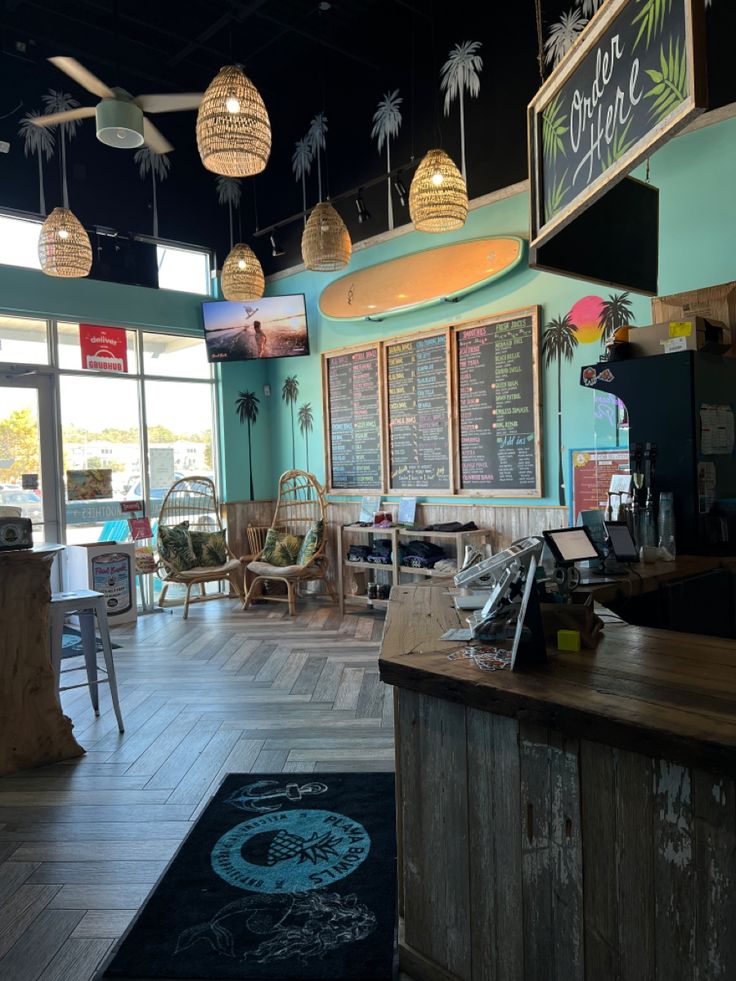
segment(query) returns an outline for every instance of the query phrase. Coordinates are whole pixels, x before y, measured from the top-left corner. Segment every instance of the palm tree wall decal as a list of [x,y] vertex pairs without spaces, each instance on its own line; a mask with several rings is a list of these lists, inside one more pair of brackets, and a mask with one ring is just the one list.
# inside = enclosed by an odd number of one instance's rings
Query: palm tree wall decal
[[587,19],[578,7],[562,14],[559,21],[553,24],[544,43],[546,63],[556,67],[573,45],[588,23]]
[[602,303],[599,319],[601,330],[601,343],[605,344],[617,329],[631,323],[635,320],[628,291],[622,293],[610,294],[607,300]]
[[480,86],[479,73],[483,66],[482,58],[477,53],[482,43],[474,40],[455,44],[450,51],[448,59],[441,69],[441,90],[445,92],[444,109],[445,116],[449,115],[452,102],[457,97],[459,102],[460,110],[461,150],[461,171],[463,178],[467,183],[465,145],[464,97],[466,91],[472,97],[478,97]]
[[319,112],[311,121],[306,138],[308,141],[313,157],[315,154],[317,159],[318,181],[318,188],[319,202],[322,201],[321,153],[321,151],[326,149],[327,117],[325,112]]
[[241,182],[236,178],[225,176],[218,176],[216,179],[216,188],[218,196],[218,202],[222,205],[227,204],[229,212],[230,248],[232,252],[234,245],[233,209],[238,209],[240,204],[242,193]]
[[561,394],[561,368],[563,359],[571,363],[573,357],[573,353],[578,344],[575,327],[567,315],[554,318],[546,325],[542,343],[542,352],[545,362],[545,366],[550,367],[556,360],[557,368],[558,407],[557,413],[558,423],[559,463],[558,475],[559,495],[559,504],[563,507],[566,503],[563,457]]
[[170,169],[171,163],[167,155],[154,153],[148,145],[144,145],[134,154],[134,160],[139,166],[139,172],[141,179],[145,179],[148,173],[151,172],[153,193],[152,201],[153,221],[153,237],[157,239],[159,232],[157,202],[157,181],[164,181]]
[[38,126],[33,123],[33,119],[41,115],[40,111],[35,109],[26,113],[20,123],[19,134],[24,140],[24,155],[27,157],[35,153],[38,158],[39,184],[39,213],[46,216],[46,208],[43,175],[43,157],[48,161],[54,156],[55,140],[52,128]]
[[314,150],[309,137],[309,133],[295,143],[295,148],[292,158],[292,168],[297,182],[301,180],[304,216],[303,217],[304,224],[306,227],[306,177],[311,171],[311,166],[314,155]]
[[287,376],[283,382],[282,391],[282,400],[290,406],[291,416],[292,444],[292,469],[296,469],[295,458],[295,439],[294,416],[294,405],[298,397],[299,391],[299,385],[297,376]]
[[[68,209],[69,205],[66,160],[66,148],[67,140],[72,140],[81,122],[78,118],[57,124],[61,147],[61,158],[63,207]],[[49,89],[48,93],[42,96],[45,114],[51,114],[79,107],[80,103],[69,94],[58,90]]]
[[241,391],[235,403],[236,410],[241,424],[247,424],[248,444],[249,482],[250,500],[254,501],[254,492],[252,458],[252,449],[251,426],[255,424],[257,420],[259,409],[259,400],[255,393],[250,391]]
[[305,442],[306,462],[306,470],[309,471],[309,457],[308,434],[313,431],[313,411],[310,403],[303,403],[298,410],[298,422],[300,431],[304,437]]
[[385,141],[387,157],[388,229],[394,229],[394,221],[391,190],[391,172],[390,139],[398,136],[402,118],[399,106],[403,100],[399,95],[399,90],[397,89],[392,92],[386,93],[378,105],[373,117],[373,127],[371,133],[371,138],[377,138],[377,149],[380,154]]

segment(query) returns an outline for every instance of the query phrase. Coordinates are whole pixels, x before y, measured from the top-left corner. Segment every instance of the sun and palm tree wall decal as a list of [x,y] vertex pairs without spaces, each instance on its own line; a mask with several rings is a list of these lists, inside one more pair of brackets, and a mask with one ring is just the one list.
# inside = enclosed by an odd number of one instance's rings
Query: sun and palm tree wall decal
[[306,213],[307,209],[306,198],[306,177],[311,171],[311,167],[314,156],[314,149],[308,134],[296,141],[294,151],[292,155],[292,168],[297,182],[301,181],[303,211],[304,213],[303,222],[306,226]]
[[402,118],[399,107],[403,101],[397,89],[392,92],[386,93],[379,103],[373,117],[373,127],[371,131],[371,137],[377,139],[377,149],[380,154],[385,142],[387,159],[387,177],[388,229],[394,229],[394,221],[391,188],[391,167],[390,140],[398,136]]
[[441,69],[441,91],[445,92],[444,107],[444,115],[449,116],[453,99],[458,98],[460,113],[461,155],[461,174],[467,186],[465,142],[465,115],[464,100],[466,92],[470,97],[478,97],[480,89],[479,75],[483,66],[482,58],[478,53],[482,43],[477,41],[466,41],[461,43],[456,43],[450,51],[448,59]]
[[52,127],[41,127],[34,124],[33,120],[42,114],[38,109],[28,111],[21,120],[18,133],[24,139],[24,155],[28,157],[33,154],[37,155],[38,163],[39,189],[39,213],[46,216],[46,208],[43,173],[43,166],[44,156],[47,162],[53,157],[55,148],[55,139]]
[[152,180],[152,203],[153,229],[152,234],[154,238],[158,238],[159,230],[157,194],[157,183],[165,180],[172,165],[168,155],[155,153],[148,145],[144,145],[134,153],[134,161],[139,167],[139,176],[143,181],[150,172]]
[[254,490],[252,456],[252,438],[251,427],[256,423],[259,410],[259,400],[253,391],[241,391],[236,399],[235,406],[241,425],[247,425],[250,500],[254,501]]
[[559,505],[566,506],[565,480],[563,454],[561,369],[563,360],[572,363],[574,351],[578,345],[577,331],[568,314],[554,318],[547,323],[542,340],[542,351],[545,367],[550,368],[556,361],[557,365],[557,408],[559,457],[558,466],[558,481]]
[[305,444],[305,448],[306,470],[309,471],[309,435],[313,430],[313,412],[311,403],[302,403],[298,411],[298,423],[300,431],[304,438]]
[[281,395],[284,402],[290,407],[291,419],[292,447],[292,469],[296,469],[295,452],[294,406],[297,400],[299,393],[299,384],[297,376],[287,376],[283,382]]
[[[63,207],[68,209],[69,205],[67,174],[67,142],[73,139],[81,123],[81,119],[72,119],[52,127],[58,131],[59,142],[61,147],[61,154],[60,158],[62,185],[62,199]],[[79,107],[80,103],[68,93],[59,90],[49,89],[48,93],[41,97],[44,105],[44,113],[48,115]]]

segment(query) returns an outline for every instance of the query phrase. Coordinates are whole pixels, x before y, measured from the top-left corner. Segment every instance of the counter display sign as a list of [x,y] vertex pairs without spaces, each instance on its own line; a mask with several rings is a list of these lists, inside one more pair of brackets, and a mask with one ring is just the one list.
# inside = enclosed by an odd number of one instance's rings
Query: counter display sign
[[325,385],[328,402],[327,424],[328,432],[330,488],[337,490],[382,488],[381,436],[378,346],[367,349],[326,357],[324,363]]
[[[611,487],[612,478],[629,472],[629,450],[619,449],[588,450],[582,449],[571,451],[572,496],[571,511],[571,521],[574,526],[578,523],[581,511],[592,510],[604,511],[608,504],[608,492]],[[612,502],[620,505],[620,497]]]
[[539,91],[529,106],[529,125],[532,245],[541,245],[603,194],[706,107],[703,0],[607,0],[577,44]]
[[386,346],[389,440],[390,488],[398,490],[450,490],[451,483],[448,408],[449,390],[447,333],[407,340]]
[[458,434],[460,462],[460,484],[463,491],[482,492],[484,496],[542,496],[541,482],[539,390],[537,354],[538,346],[538,308],[534,307],[486,320],[456,331],[456,362],[459,402]]

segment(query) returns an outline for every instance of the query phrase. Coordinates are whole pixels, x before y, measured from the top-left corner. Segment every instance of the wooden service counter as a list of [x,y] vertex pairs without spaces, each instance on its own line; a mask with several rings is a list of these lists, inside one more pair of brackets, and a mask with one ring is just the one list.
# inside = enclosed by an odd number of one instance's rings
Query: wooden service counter
[[[448,660],[447,653],[458,645],[438,639],[460,620],[445,586],[403,586],[392,590],[379,664],[382,680],[395,687],[402,969],[416,979],[498,979],[543,981],[736,978],[736,641],[608,623],[597,650],[574,654],[551,651],[548,665],[523,673],[483,672],[469,660]],[[686,560],[661,575],[681,574]]]
[[55,556],[63,546],[41,545],[30,550],[0,551],[0,775],[81,755],[84,751],[74,739],[71,720],[63,714],[57,700],[49,649],[50,570]]

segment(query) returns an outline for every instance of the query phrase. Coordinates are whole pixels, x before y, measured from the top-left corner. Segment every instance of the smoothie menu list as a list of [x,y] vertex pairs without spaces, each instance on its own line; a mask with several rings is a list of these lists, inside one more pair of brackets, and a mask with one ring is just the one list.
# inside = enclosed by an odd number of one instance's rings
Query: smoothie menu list
[[534,333],[532,316],[523,317],[457,331],[457,348],[459,391],[459,424],[461,483],[463,488],[494,492],[535,491],[538,483],[536,437],[534,367],[532,353]]
[[329,432],[331,452],[332,487],[350,489],[374,489],[382,487],[378,361],[378,350],[374,348],[329,358],[328,364]]
[[398,489],[441,489],[450,487],[448,412],[448,383],[446,335],[439,335],[394,344],[387,347],[387,376],[390,442],[390,487]]

